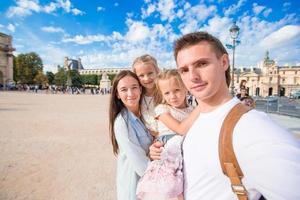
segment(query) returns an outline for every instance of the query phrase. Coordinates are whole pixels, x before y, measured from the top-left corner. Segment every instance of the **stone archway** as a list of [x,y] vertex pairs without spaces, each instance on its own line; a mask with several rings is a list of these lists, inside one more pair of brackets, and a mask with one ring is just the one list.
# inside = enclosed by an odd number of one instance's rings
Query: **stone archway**
[[2,71],[0,71],[0,85],[3,86],[4,84],[4,79]]
[[286,88],[282,87],[280,89],[280,96],[285,96],[285,89]]
[[273,94],[273,88],[271,86],[268,91],[268,96],[272,96]]
[[257,86],[255,94],[256,96],[260,96],[260,88],[258,87]]

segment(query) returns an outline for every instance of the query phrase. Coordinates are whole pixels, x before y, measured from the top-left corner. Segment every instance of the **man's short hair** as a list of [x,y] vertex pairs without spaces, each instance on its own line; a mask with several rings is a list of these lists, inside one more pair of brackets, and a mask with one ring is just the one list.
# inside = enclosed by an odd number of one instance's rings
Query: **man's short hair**
[[[218,58],[219,58],[225,54],[228,55],[228,53],[226,49],[223,45],[220,40],[206,32],[195,32],[184,35],[175,41],[174,48],[174,55],[176,63],[177,61],[178,52],[184,49],[197,44],[203,41],[205,41],[209,43],[212,47]],[[228,87],[229,87],[231,79],[230,72],[230,64],[228,68],[225,72],[226,82],[226,83]]]

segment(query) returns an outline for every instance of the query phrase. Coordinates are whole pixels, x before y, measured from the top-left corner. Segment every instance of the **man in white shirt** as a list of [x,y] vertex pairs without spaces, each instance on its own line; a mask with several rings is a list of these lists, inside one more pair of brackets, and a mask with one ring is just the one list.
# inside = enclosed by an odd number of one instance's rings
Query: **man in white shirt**
[[[224,119],[234,105],[240,102],[237,98],[233,98],[229,93],[228,87],[230,82],[230,73],[228,53],[220,41],[211,35],[205,32],[195,32],[183,36],[176,41],[174,49],[174,54],[178,70],[184,83],[187,88],[196,98],[200,107],[200,114],[188,132],[183,144],[184,168],[185,181],[184,198],[188,200],[209,200],[213,199],[228,200],[237,199],[237,196],[232,192],[229,178],[223,174],[219,159],[218,149],[218,145],[220,130]],[[300,193],[298,190],[300,183],[300,144],[291,134],[277,125],[264,113],[252,110],[241,117],[236,126],[233,133],[233,145],[236,156],[241,169],[244,175],[242,181],[248,192],[248,198],[252,200],[258,199],[263,195],[266,199],[277,200],[281,199],[296,200],[300,199]],[[159,159],[159,152],[158,148],[162,145],[156,142],[150,149],[150,154],[152,159]]]

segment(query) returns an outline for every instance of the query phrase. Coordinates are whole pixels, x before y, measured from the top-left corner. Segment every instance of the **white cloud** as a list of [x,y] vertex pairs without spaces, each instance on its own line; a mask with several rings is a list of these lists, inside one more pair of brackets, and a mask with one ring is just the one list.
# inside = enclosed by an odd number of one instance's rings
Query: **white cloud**
[[12,32],[15,32],[15,26],[14,25],[10,23],[9,25],[8,23],[7,29]]
[[71,11],[71,2],[68,0],[59,0],[57,1],[60,7],[68,13]]
[[269,15],[272,11],[272,9],[270,8],[268,9],[266,9],[263,13],[264,16],[266,17],[270,16]]
[[126,35],[126,39],[129,41],[135,42],[144,40],[146,38],[149,36],[150,31],[148,26],[142,22],[138,21],[133,21],[129,19],[128,21],[127,19],[127,24],[129,28],[129,29]]
[[99,34],[97,35],[86,35],[88,36],[76,35],[75,37],[71,38],[63,38],[62,42],[66,42],[65,43],[69,42],[73,42],[79,44],[89,44],[95,42],[102,42],[106,41],[106,37],[103,35]]
[[252,9],[255,14],[256,15],[258,15],[267,7],[259,5],[257,3],[253,3],[253,8]]
[[104,11],[106,9],[104,7],[98,6],[97,8],[97,12]]
[[3,28],[5,26],[1,24],[0,23],[0,28]]
[[272,9],[271,8],[267,8],[264,6],[258,5],[257,3],[253,3],[253,7],[252,9],[254,13],[256,16],[260,14],[261,13],[262,13],[264,17],[268,17],[268,16],[272,11]]
[[156,8],[157,7],[153,4],[149,4],[147,8],[147,9],[142,8],[142,18],[145,18],[149,16],[154,12],[155,12]]
[[300,42],[300,38],[299,40],[300,34],[300,26],[296,25],[287,25],[272,33],[268,36],[263,39],[260,43],[260,46],[267,48],[273,48],[288,44],[292,42],[296,39],[298,39],[298,42]]
[[38,1],[34,0],[17,0],[16,2],[17,6],[13,6],[9,7],[8,11],[6,12],[6,16],[10,18],[16,15],[17,16],[22,16],[22,17],[26,16],[31,15],[33,11],[36,12],[40,12],[41,9],[39,4]]
[[163,0],[159,1],[157,9],[160,13],[161,20],[163,21],[167,20],[167,21],[171,22],[175,19],[176,15],[175,11],[173,10],[176,8],[175,4],[173,0]]
[[291,5],[291,3],[290,2],[287,2],[283,3],[283,5],[284,9],[288,9]]
[[202,4],[201,5],[191,6],[184,6],[186,7],[185,12],[185,16],[184,14],[182,21],[184,22],[179,25],[180,32],[184,34],[191,32],[197,31],[203,24],[205,20],[211,16],[213,16],[216,14],[217,10],[216,6],[212,5],[207,7],[206,5]]
[[242,7],[246,2],[246,0],[239,0],[237,4],[233,5],[232,5],[228,8],[224,8],[223,11],[224,11],[224,15],[227,16],[231,15],[238,11],[240,7]]
[[44,8],[43,8],[46,13],[51,13],[57,9],[57,4],[52,2],[48,5],[44,6]]
[[6,13],[6,16],[10,18],[14,16],[19,16],[23,17],[27,16],[32,15],[33,12],[39,13],[40,12],[51,13],[55,11],[59,8],[62,8],[65,12],[69,13],[73,13],[75,15],[82,15],[85,13],[77,8],[73,8],[72,3],[68,0],[56,0],[56,2],[51,2],[47,5],[43,6],[44,5],[40,5],[38,0],[17,0],[16,2],[17,6],[13,6],[9,7]]
[[114,3],[115,8],[116,7],[119,6],[119,3],[115,2],[117,3]]
[[82,15],[85,13],[80,10],[76,8],[74,8],[70,11],[75,15]]
[[63,34],[64,30],[62,28],[58,27],[48,26],[44,26],[46,27],[42,27],[41,30],[45,31],[43,32],[48,32],[53,33],[62,32]]

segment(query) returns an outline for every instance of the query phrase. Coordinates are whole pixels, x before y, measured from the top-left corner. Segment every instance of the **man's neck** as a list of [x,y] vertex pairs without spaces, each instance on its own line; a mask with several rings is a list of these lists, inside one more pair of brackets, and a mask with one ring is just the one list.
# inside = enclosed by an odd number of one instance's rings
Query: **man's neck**
[[205,113],[211,112],[217,108],[221,106],[232,99],[232,97],[229,92],[226,91],[226,93],[217,95],[214,96],[206,99],[200,100],[197,99],[198,104],[200,108],[200,112]]

